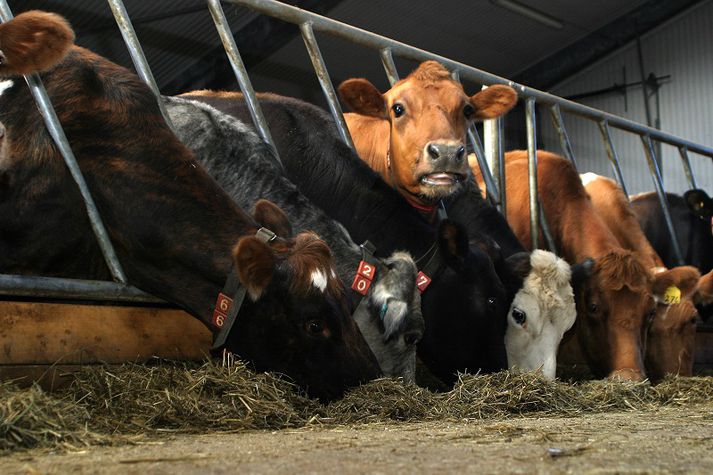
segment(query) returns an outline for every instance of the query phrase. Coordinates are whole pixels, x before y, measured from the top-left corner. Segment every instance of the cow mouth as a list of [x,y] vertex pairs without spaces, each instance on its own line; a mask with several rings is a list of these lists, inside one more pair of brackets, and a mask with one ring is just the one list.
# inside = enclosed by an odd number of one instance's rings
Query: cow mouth
[[452,186],[464,180],[464,174],[441,172],[437,173],[432,173],[421,176],[419,181],[424,185],[435,186]]

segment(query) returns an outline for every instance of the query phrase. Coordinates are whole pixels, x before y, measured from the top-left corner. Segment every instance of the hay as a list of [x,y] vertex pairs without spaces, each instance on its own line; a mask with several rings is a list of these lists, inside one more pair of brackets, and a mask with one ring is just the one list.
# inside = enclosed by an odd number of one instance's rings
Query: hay
[[7,384],[0,385],[0,450],[7,451],[36,447],[63,448],[102,443],[125,443],[138,435],[151,437],[163,432],[186,433],[303,427],[315,423],[330,425],[381,422],[486,419],[528,415],[570,416],[616,410],[648,410],[670,405],[679,406],[710,402],[713,398],[713,377],[678,378],[671,376],[658,385],[604,381],[588,381],[577,383],[545,380],[535,373],[515,374],[506,371],[489,375],[461,375],[451,391],[439,393],[391,379],[376,380],[353,390],[342,399],[326,406],[307,398],[281,377],[268,373],[256,374],[240,361],[228,364],[159,362],[153,365],[128,364],[118,367],[89,367],[74,375],[71,387],[58,393],[47,394],[37,387],[21,390]]

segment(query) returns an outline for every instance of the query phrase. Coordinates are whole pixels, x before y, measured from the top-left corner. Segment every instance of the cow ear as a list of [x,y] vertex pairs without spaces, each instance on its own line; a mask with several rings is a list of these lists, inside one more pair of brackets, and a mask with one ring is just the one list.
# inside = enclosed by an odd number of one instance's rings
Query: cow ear
[[438,243],[442,254],[449,265],[459,265],[469,252],[469,242],[467,233],[464,227],[460,224],[454,221],[447,219],[443,219],[440,224],[438,231]]
[[486,88],[477,93],[470,98],[470,102],[475,109],[474,119],[478,120],[493,119],[501,116],[513,108],[518,99],[517,93],[511,87],[503,85],[494,85]]
[[387,119],[388,115],[386,108],[386,102],[380,91],[366,79],[360,78],[353,78],[342,82],[338,88],[339,94],[342,100],[356,113],[373,117]]
[[293,230],[290,221],[281,208],[269,200],[261,199],[256,202],[253,212],[253,218],[259,225],[269,229],[277,235],[283,238],[289,238],[293,236]]
[[699,279],[694,300],[697,305],[709,305],[713,304],[713,270],[703,276]]
[[684,194],[684,198],[689,208],[698,216],[702,219],[707,220],[711,219],[713,216],[713,199],[710,198],[704,190],[698,189],[693,189],[685,192]]
[[532,268],[530,256],[530,253],[526,252],[518,252],[506,258],[506,261],[512,273],[518,277],[523,280],[529,275]]
[[67,21],[62,17],[52,13],[37,11],[29,11],[19,15],[10,21],[0,25],[0,76],[25,75],[46,70],[62,60],[69,50],[74,40],[74,33]]
[[571,267],[571,283],[575,297],[578,295],[579,291],[584,285],[595,273],[595,261],[591,258],[587,258]]
[[679,266],[653,275],[653,294],[662,299],[670,287],[677,287],[680,291],[680,296],[684,298],[690,295],[695,289],[700,278],[700,273],[695,267],[689,266]]
[[251,236],[241,238],[233,250],[233,257],[240,283],[245,286],[251,299],[255,301],[261,296],[272,280],[275,269],[275,258],[272,250],[269,245],[255,237]]

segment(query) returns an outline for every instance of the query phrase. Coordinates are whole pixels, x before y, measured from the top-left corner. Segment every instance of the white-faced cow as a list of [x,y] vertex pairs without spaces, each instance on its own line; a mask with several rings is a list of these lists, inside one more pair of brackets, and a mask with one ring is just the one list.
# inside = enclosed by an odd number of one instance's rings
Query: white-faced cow
[[[378,365],[347,309],[343,287],[333,274],[335,264],[328,246],[310,232],[291,237],[269,237],[258,229],[262,226],[279,229],[289,225],[280,211],[268,203],[269,211],[257,213],[270,219],[260,223],[245,214],[202,168],[164,122],[153,94],[136,75],[85,49],[72,45],[73,33],[65,20],[54,14],[32,11],[0,25],[0,77],[11,77],[39,70],[51,99],[128,278],[132,284],[187,310],[218,335],[221,318],[215,302],[232,267],[248,294],[224,346],[254,364],[260,370],[275,370],[291,377],[313,395],[326,399],[338,397],[346,388],[379,375]],[[94,237],[79,192],[50,137],[24,82],[16,79],[0,95],[0,119],[6,128],[6,154],[0,167],[0,272],[108,280],[110,276]]]

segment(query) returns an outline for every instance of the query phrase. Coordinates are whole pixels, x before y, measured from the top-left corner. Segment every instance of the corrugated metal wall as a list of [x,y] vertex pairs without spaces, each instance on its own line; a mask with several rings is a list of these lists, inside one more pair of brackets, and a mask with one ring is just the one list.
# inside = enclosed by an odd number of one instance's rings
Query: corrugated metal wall
[[[713,146],[713,0],[700,4],[641,38],[645,74],[653,73],[657,76],[672,75],[659,89],[660,129],[704,145]],[[628,83],[641,80],[636,45],[631,43],[612,55],[553,88],[551,92],[559,96],[567,96],[601,89],[622,83],[625,69]],[[595,123],[566,114],[565,121],[581,171],[592,171],[609,176],[613,176]],[[630,193],[654,190],[646,163],[641,141],[637,136],[612,129],[614,142],[622,162],[623,172]],[[617,93],[578,100],[583,104],[643,123],[646,119],[642,88],[637,86],[628,89],[626,96]],[[678,152],[674,147],[662,145],[662,172],[666,190],[679,193],[688,189]],[[713,193],[713,160],[690,153],[698,186]],[[541,148],[560,152],[559,144],[546,111],[542,110],[540,120],[542,139]],[[657,113],[656,101],[653,97],[650,101],[652,115],[655,121]]]

